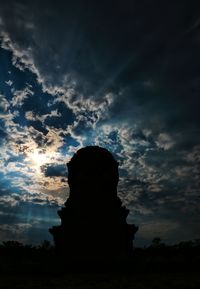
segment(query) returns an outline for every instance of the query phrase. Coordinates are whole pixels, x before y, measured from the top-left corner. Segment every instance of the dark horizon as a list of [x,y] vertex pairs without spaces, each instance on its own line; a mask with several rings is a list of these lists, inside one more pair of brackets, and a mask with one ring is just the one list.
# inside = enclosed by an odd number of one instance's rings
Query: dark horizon
[[126,222],[135,224],[140,227],[135,237],[135,246],[149,245],[154,237],[160,237],[167,245],[200,238],[199,222],[200,214],[199,196],[200,178],[200,139],[199,88],[200,72],[200,6],[199,1],[135,1],[53,1],[49,0],[39,1],[6,0],[0,2],[0,173],[0,243],[7,240],[17,240],[24,243],[40,244],[44,240],[52,240],[47,228],[60,223],[57,213],[69,196],[68,175],[66,164],[78,149],[90,145],[97,145],[108,149],[119,163],[119,177],[118,195],[124,204],[130,211]]

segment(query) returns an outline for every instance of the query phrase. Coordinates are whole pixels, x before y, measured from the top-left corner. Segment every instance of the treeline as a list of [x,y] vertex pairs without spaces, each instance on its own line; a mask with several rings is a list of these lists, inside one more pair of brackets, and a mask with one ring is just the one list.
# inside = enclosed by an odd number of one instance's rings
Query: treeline
[[151,272],[152,271],[169,271],[173,272],[184,271],[200,271],[199,263],[200,265],[200,239],[189,241],[185,241],[172,245],[168,245],[163,242],[160,238],[154,238],[150,246],[142,248],[136,248],[134,254],[134,264],[139,267],[139,270],[147,271]]
[[[145,251],[161,251],[168,250],[177,251],[194,250],[199,250],[200,248],[200,239],[193,240],[187,241],[183,241],[173,245],[165,244],[159,237],[155,237],[157,238],[154,238],[149,246],[140,247],[136,247],[134,250],[138,252]],[[23,250],[27,251],[31,250],[36,251],[53,251],[54,247],[49,241],[45,240],[39,245],[23,244],[22,242],[9,240],[10,241],[5,241],[0,244],[0,250],[1,252],[5,250],[8,251],[12,251],[16,250],[19,251]]]
[[[170,271],[175,272],[182,271],[198,271],[200,262],[200,239],[191,241],[186,241],[178,243],[179,244],[169,245],[165,244],[160,238],[154,238],[148,247],[138,248],[134,248],[134,254],[125,263],[121,262],[113,264],[109,263],[107,268],[120,268],[128,272],[157,272]],[[57,255],[54,246],[51,245],[49,241],[43,241],[41,245],[36,246],[30,245],[25,245],[17,241],[5,241],[0,246],[0,272],[29,272],[27,273],[38,272],[47,273],[52,272],[56,273],[61,271],[65,272],[70,268],[77,270],[79,264],[68,264],[68,268],[66,265],[67,261],[63,263]],[[78,269],[86,268],[85,266],[81,267]],[[100,268],[105,268],[105,263],[104,265]]]

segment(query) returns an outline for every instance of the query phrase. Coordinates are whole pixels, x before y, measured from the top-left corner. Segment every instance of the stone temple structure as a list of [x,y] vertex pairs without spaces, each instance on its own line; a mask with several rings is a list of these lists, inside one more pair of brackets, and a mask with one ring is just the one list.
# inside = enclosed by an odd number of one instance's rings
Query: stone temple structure
[[77,151],[68,164],[68,181],[70,189],[70,194],[63,208],[57,212],[61,220],[61,225],[50,228],[49,231],[53,235],[56,251],[69,260],[84,260],[88,261],[95,260],[118,260],[131,256],[133,249],[133,242],[134,236],[138,228],[134,225],[127,224],[126,220],[129,210],[123,206],[121,201],[117,195],[117,188],[119,176],[118,173],[118,164],[109,151],[103,148],[96,146],[88,146]]

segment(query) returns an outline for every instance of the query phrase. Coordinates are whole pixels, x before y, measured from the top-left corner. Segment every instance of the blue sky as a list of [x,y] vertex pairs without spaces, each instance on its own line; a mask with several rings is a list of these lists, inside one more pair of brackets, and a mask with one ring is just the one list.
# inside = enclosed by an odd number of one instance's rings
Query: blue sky
[[0,241],[15,239],[28,243],[39,243],[45,239],[52,240],[47,228],[60,223],[56,212],[64,203],[69,193],[66,164],[77,149],[87,145],[100,145],[110,150],[119,162],[120,180],[118,189],[119,195],[123,202],[130,210],[128,221],[140,226],[136,238],[136,244],[147,244],[155,237],[160,237],[166,242],[171,243],[200,237],[199,222],[199,163],[200,159],[199,128],[199,113],[200,21],[197,1],[165,1],[160,4],[155,1],[96,2],[90,1],[41,1],[8,1],[0,3],[0,192]]

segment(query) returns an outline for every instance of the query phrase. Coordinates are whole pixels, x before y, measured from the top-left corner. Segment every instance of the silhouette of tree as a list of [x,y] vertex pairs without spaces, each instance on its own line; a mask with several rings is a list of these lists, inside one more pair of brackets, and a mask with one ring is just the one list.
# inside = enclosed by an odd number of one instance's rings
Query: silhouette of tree
[[161,243],[161,238],[159,237],[155,237],[152,241],[152,247],[160,247]]
[[50,250],[52,247],[49,241],[48,240],[44,240],[40,246],[39,245],[39,249],[46,250]]
[[10,249],[15,248],[13,249],[18,248],[22,248],[23,247],[23,243],[17,241],[13,241],[12,240],[8,241],[4,241],[3,243],[3,247],[6,248]]

